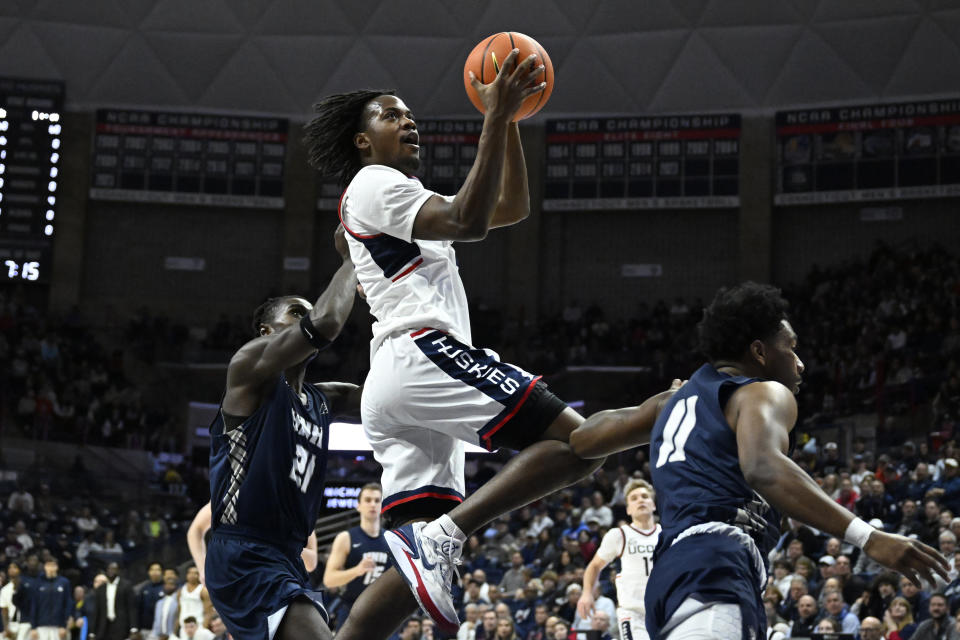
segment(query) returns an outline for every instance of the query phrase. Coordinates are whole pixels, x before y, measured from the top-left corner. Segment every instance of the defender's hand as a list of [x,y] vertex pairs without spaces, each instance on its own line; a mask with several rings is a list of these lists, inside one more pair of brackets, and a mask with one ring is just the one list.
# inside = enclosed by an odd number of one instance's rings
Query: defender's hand
[[903,574],[918,588],[922,588],[921,579],[935,585],[937,574],[949,583],[948,571],[950,566],[939,552],[926,544],[905,537],[876,530],[872,532],[863,550],[870,557],[880,563]]

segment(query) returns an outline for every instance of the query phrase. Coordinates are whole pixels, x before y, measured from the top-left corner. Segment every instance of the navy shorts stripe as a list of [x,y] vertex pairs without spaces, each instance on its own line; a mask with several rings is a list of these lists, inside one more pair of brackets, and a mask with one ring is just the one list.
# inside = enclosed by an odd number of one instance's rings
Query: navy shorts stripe
[[452,378],[475,388],[494,400],[509,407],[508,411],[520,400],[532,379],[526,376],[517,369],[496,359],[483,350],[462,343],[451,336],[439,331],[431,331],[413,340],[424,354],[439,368]]

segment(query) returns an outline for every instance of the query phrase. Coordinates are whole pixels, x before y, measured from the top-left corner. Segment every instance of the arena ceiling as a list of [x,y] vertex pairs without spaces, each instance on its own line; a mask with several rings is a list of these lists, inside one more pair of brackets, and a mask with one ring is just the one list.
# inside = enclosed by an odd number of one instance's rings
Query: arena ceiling
[[958,91],[960,80],[960,0],[406,0],[3,0],[0,4],[0,76],[64,79],[70,109],[91,109],[101,106],[136,106],[268,113],[304,117],[311,103],[324,94],[361,87],[396,87],[419,115],[472,115],[462,87],[462,63],[473,45],[485,35],[510,28],[536,37],[552,55],[558,81],[546,115],[770,109],[782,106],[842,101],[866,102]]

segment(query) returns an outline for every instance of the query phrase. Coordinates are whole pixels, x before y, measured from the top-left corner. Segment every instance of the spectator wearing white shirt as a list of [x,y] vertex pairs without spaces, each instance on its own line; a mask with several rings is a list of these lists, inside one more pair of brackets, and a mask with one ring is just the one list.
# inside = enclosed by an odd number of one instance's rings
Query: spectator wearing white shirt
[[16,488],[10,495],[7,502],[7,508],[12,512],[28,515],[33,513],[35,505],[33,496],[18,484]]
[[613,524],[613,512],[604,502],[603,496],[598,490],[592,494],[590,507],[586,508],[581,515],[581,522],[584,524],[595,518],[601,527],[609,529]]
[[191,615],[184,619],[180,633],[179,640],[213,640],[214,636],[213,632],[206,628],[198,624],[197,619]]
[[83,533],[95,532],[99,525],[97,518],[93,516],[90,507],[84,507],[80,515],[75,519],[75,523],[79,531]]

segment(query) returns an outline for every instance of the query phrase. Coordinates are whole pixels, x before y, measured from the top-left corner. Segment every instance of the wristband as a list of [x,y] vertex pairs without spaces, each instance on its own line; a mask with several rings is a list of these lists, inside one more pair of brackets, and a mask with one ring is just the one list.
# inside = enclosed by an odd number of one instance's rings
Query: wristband
[[312,323],[309,314],[305,314],[302,318],[299,323],[301,331],[309,343],[317,349],[320,350],[329,346],[331,342],[321,337],[319,333]]
[[855,517],[849,524],[844,535],[844,540],[849,543],[861,549],[865,546],[870,536],[876,529],[859,517]]

